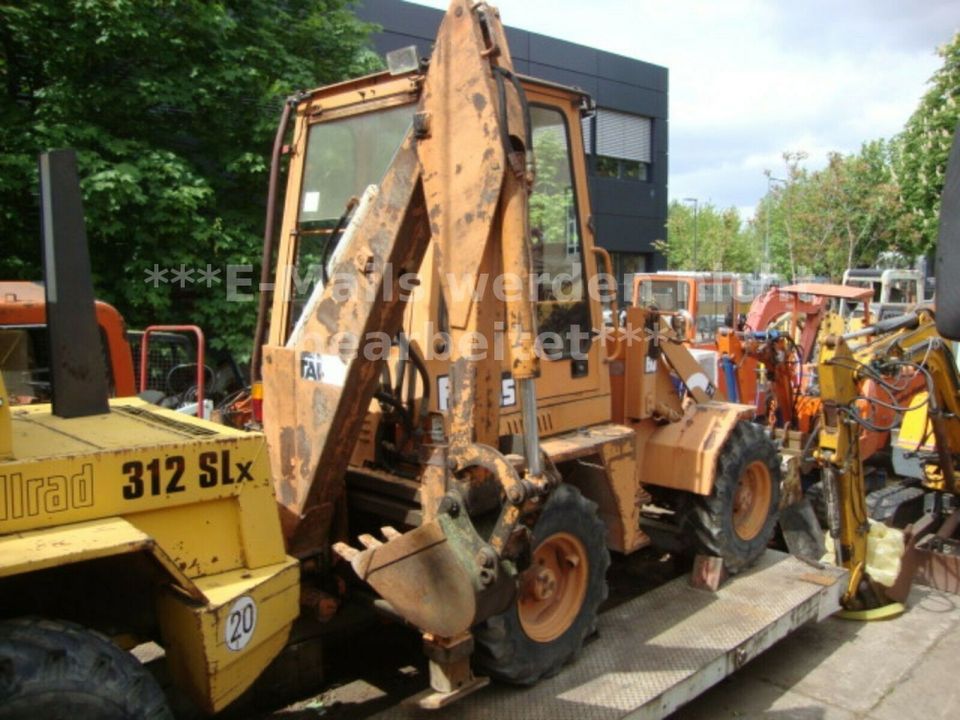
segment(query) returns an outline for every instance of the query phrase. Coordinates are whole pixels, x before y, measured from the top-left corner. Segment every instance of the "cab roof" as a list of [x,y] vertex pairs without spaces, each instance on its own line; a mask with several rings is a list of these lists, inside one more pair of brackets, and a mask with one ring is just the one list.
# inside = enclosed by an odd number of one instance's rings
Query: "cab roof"
[[791,293],[816,295],[857,301],[872,300],[873,296],[873,290],[868,288],[827,283],[818,283],[810,282],[785,286],[779,289],[783,292]]

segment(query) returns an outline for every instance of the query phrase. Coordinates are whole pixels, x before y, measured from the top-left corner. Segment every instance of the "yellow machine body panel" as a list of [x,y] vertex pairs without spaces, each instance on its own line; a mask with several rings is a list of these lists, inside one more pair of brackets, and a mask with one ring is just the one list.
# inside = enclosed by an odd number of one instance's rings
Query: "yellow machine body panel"
[[[119,515],[147,531],[163,547],[178,547],[171,555],[189,577],[233,569],[240,566],[256,567],[284,560],[283,547],[275,533],[277,524],[264,443],[261,436],[208,423],[131,399],[113,400],[110,415],[68,419],[52,416],[46,406],[26,406],[12,411],[12,458],[0,464],[0,533],[18,532]],[[206,531],[184,536],[182,523],[193,513]],[[178,508],[177,523],[165,523],[162,518],[173,508]]]
[[935,439],[930,423],[927,408],[929,393],[922,390],[911,399],[910,408],[903,416],[897,442],[898,446],[907,451],[916,452],[921,450],[930,452],[936,449]]
[[[291,557],[280,563],[252,570],[240,569],[199,579],[196,583],[208,601],[201,606],[183,601],[176,593],[160,595],[158,610],[171,671],[179,686],[188,690],[192,698],[208,712],[216,712],[224,708],[252,684],[286,644],[292,622],[299,612],[300,579],[298,562]],[[252,623],[252,636],[243,647],[238,647],[247,637]]]
[[[635,429],[624,425],[609,423],[550,438],[543,443],[544,452],[557,464],[573,460],[578,461],[581,472],[568,478],[584,495],[593,499],[598,504],[598,512],[607,529],[607,545],[612,550],[628,554],[648,545],[651,540],[640,527],[640,507],[650,499],[638,477],[638,450],[642,450],[647,434],[644,428]],[[582,462],[590,457],[597,457],[601,464]]]
[[689,406],[682,420],[657,426],[650,434],[642,448],[638,448],[638,453],[641,457],[642,478],[644,483],[682,490],[701,495],[708,495],[712,492],[720,453],[735,425],[741,420],[748,418],[753,411],[752,406],[715,402]]
[[97,520],[18,533],[4,537],[0,543],[0,578],[51,568],[66,564],[137,552],[147,552],[154,556],[183,589],[195,596],[199,596],[199,592],[195,586],[156,544],[149,535],[121,518],[107,518]]
[[68,419],[54,416],[47,405],[2,408],[9,451],[0,458],[0,577],[30,581],[31,573],[48,572],[77,563],[142,554],[154,559],[166,580],[156,587],[158,628],[171,671],[197,704],[212,712],[223,708],[247,688],[283,647],[299,610],[299,569],[297,561],[285,554],[263,435],[227,428],[129,398],[112,400],[110,414]]

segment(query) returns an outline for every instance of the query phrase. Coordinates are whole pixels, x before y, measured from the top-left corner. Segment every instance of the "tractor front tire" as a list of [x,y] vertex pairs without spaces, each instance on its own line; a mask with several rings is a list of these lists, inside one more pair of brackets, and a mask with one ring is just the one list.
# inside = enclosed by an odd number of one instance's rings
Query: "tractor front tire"
[[477,650],[475,660],[481,672],[513,684],[528,685],[555,674],[578,655],[586,638],[595,631],[599,607],[608,595],[606,575],[610,563],[605,527],[597,514],[596,504],[584,498],[575,487],[562,483],[550,496],[533,530],[530,567],[522,573],[516,603],[505,612],[488,619],[474,629]]
[[726,569],[732,574],[742,571],[754,563],[765,551],[776,529],[780,497],[781,475],[777,449],[772,440],[755,424],[741,421],[734,429],[721,451],[712,493],[708,496],[695,496],[689,520],[693,528],[697,551],[722,558]]
[[156,681],[135,657],[119,648],[103,635],[69,623],[37,619],[18,619],[0,623],[0,720],[161,720],[173,720],[165,696]]

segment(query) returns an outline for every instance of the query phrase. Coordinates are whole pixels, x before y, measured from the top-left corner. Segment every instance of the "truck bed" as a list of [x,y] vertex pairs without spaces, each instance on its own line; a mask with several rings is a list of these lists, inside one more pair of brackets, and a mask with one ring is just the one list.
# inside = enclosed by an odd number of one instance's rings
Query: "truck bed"
[[406,701],[376,716],[383,718],[461,718],[476,720],[521,717],[531,720],[606,720],[663,718],[730,674],[805,623],[823,619],[838,610],[846,572],[832,567],[819,569],[783,553],[768,551],[753,569],[726,582],[716,594],[691,588],[685,575],[601,614],[596,638],[587,644],[578,660],[554,677],[529,688],[518,688],[495,683],[440,711],[424,711]]

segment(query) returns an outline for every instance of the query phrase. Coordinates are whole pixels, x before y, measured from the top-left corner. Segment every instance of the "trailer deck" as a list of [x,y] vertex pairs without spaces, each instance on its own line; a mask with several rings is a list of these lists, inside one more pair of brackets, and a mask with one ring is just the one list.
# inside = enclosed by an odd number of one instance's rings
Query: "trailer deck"
[[805,623],[823,619],[838,610],[846,571],[832,567],[819,568],[782,553],[769,550],[753,569],[726,582],[716,593],[691,588],[685,575],[601,614],[598,627],[599,639],[588,643],[578,660],[554,677],[529,688],[518,688],[495,683],[442,710],[425,711],[407,701],[390,708],[376,717],[486,720],[520,716],[530,720],[606,720],[663,718],[724,678]]

